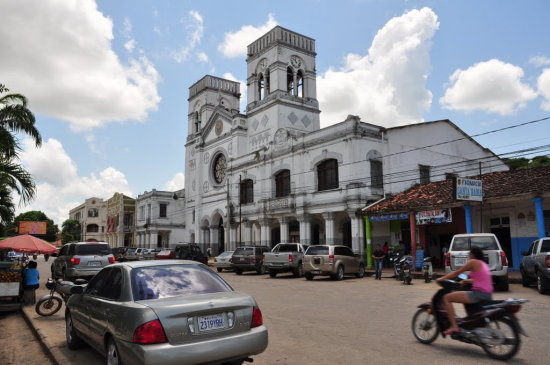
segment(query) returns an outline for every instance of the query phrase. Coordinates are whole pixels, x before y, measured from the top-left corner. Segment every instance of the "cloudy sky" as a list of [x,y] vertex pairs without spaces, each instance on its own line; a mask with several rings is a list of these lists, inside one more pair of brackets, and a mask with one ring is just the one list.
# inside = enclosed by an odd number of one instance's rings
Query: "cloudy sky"
[[[316,39],[317,56],[317,86],[322,128],[343,121],[348,114],[359,115],[363,121],[387,127],[449,118],[467,133],[474,135],[550,116],[550,23],[546,18],[550,11],[550,3],[546,1],[486,1],[342,0],[265,1],[89,0],[0,0],[0,83],[28,97],[44,142],[39,150],[23,139],[21,160],[37,181],[38,197],[31,205],[20,207],[17,211],[42,210],[59,225],[68,217],[68,211],[93,196],[107,199],[116,191],[135,197],[150,189],[173,190],[183,188],[188,87],[207,74],[240,81],[244,92],[246,77],[246,46],[277,25]],[[498,155],[550,144],[550,120],[475,138]],[[241,110],[245,107],[243,94]]]

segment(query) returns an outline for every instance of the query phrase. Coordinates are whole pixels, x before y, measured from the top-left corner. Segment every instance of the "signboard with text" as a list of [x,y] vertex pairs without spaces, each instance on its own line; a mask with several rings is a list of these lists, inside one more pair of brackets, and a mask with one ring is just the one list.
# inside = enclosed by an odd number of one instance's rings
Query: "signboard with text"
[[452,215],[450,209],[443,209],[441,210],[436,210],[420,212],[416,213],[416,224],[419,225],[433,224],[448,223],[452,223]]
[[369,216],[371,222],[378,222],[396,220],[407,220],[408,218],[408,213],[406,212],[401,212],[399,213],[379,214],[374,214]]
[[24,221],[20,221],[19,224],[19,234],[33,234],[42,235],[46,234],[47,224],[46,222]]
[[482,202],[483,200],[482,180],[469,179],[457,177],[454,181],[454,196],[455,200],[459,200],[476,201]]

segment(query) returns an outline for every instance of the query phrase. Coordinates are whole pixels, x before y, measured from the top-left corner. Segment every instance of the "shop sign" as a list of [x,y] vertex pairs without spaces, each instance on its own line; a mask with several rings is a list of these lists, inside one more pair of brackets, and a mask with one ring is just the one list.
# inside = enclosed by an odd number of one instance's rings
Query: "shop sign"
[[401,213],[380,214],[369,215],[371,223],[372,222],[380,222],[385,221],[400,220],[404,220],[408,219],[408,213],[406,212],[399,212]]
[[416,224],[419,225],[433,224],[448,223],[452,222],[452,215],[450,209],[444,209],[442,210],[436,210],[420,212],[416,213]]
[[454,181],[455,200],[479,201],[483,201],[483,195],[482,182],[481,180],[469,179],[457,177]]

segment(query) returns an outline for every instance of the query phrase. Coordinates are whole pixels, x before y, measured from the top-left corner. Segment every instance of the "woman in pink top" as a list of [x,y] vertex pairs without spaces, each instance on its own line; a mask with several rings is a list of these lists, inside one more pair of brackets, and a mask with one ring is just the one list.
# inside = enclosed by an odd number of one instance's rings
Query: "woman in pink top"
[[436,280],[451,279],[466,271],[470,271],[470,279],[463,280],[459,283],[463,285],[467,283],[472,283],[472,291],[461,291],[448,293],[443,298],[445,308],[449,317],[450,324],[450,328],[443,333],[449,335],[460,330],[456,322],[453,305],[452,303],[476,303],[483,300],[491,300],[493,291],[492,278],[490,270],[488,266],[483,260],[483,251],[478,247],[472,247],[470,251],[469,260],[463,267]]

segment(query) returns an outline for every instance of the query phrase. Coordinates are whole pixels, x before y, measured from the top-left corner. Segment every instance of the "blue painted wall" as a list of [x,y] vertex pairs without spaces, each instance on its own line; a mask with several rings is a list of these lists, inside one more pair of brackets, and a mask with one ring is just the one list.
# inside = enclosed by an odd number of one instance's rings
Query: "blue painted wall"
[[523,257],[520,253],[528,250],[532,242],[539,237],[534,236],[532,237],[511,237],[511,246],[514,265],[510,270],[519,270],[521,261]]

